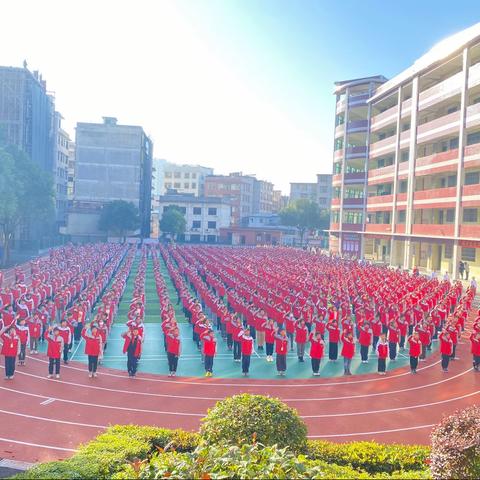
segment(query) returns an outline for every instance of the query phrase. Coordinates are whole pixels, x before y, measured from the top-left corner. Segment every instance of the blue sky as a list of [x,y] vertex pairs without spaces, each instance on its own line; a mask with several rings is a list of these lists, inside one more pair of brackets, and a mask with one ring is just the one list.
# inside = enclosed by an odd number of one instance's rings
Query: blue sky
[[334,112],[333,81],[379,74],[390,77],[400,72],[442,39],[480,20],[479,1],[384,0],[343,1],[309,0],[103,0],[99,2],[92,0],[18,0],[2,6],[2,17],[10,20],[0,29],[0,64],[20,66],[25,57],[32,69],[40,69],[56,96],[57,106],[65,118],[65,125],[73,136],[76,121],[99,121],[102,116],[117,116],[120,123],[141,124],[154,139],[156,156],[181,163],[198,163],[215,167],[216,172],[244,171],[272,181],[287,194],[289,181],[314,181],[316,173],[331,173]]

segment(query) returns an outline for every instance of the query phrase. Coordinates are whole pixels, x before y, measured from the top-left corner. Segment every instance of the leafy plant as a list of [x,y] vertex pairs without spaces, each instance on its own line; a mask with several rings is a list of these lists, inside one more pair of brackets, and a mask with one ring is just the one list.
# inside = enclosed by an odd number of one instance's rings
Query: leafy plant
[[281,447],[289,446],[293,451],[301,451],[305,448],[307,431],[306,426],[299,416],[296,410],[277,399],[258,395],[240,394],[218,402],[214,408],[208,410],[207,416],[202,420],[200,435],[208,444],[239,445],[256,441],[267,446],[274,445]]
[[186,221],[185,217],[178,207],[174,205],[169,205],[164,211],[159,223],[160,229],[163,234],[170,234],[174,237],[184,233],[186,229]]
[[133,203],[122,200],[117,200],[108,203],[103,206],[99,221],[99,228],[104,231],[113,233],[121,237],[125,237],[126,233],[134,231],[140,226],[140,220],[138,208]]

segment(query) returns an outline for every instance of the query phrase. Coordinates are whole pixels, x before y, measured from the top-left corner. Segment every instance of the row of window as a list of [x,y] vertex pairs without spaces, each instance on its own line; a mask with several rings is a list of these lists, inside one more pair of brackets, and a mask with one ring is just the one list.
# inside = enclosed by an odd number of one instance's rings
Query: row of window
[[[180,189],[182,188],[182,184],[179,182],[174,182],[173,184],[170,182],[166,182],[165,184],[165,188],[168,189]],[[196,181],[191,183],[184,183],[183,186],[184,189],[196,189],[197,187]]]
[[[461,250],[461,260],[469,262],[476,262],[476,248],[472,248],[462,247]],[[443,248],[443,257],[446,259],[453,259],[453,244],[446,244]]]
[[[199,220],[193,220],[192,223],[192,228],[194,229],[198,229],[202,228],[202,222]],[[208,221],[207,224],[207,228],[210,229],[216,229],[217,227],[217,222],[215,221]]]
[[[182,178],[182,172],[175,171],[175,172],[166,171],[164,174],[165,179],[166,178],[173,178],[178,179]],[[188,179],[193,178],[191,179],[196,179],[197,177],[197,173],[193,172],[183,172],[183,178]]]
[[[208,215],[212,216],[216,216],[217,214],[218,209],[215,207],[208,207],[207,212]],[[193,215],[201,215],[202,213],[202,207],[193,207],[192,209]],[[183,215],[187,213],[187,208],[185,207],[180,207],[177,206],[177,207]],[[169,211],[168,210],[170,206],[169,205],[163,207],[163,212]]]

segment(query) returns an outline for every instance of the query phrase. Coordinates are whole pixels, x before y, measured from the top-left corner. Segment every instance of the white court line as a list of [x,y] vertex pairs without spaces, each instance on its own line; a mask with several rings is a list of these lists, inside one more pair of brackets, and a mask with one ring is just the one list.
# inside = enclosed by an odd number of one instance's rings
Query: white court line
[[39,444],[27,442],[20,441],[12,439],[4,438],[0,437],[0,441],[17,444],[30,446],[49,449],[54,450],[70,452],[77,452],[77,450],[73,449],[58,447],[43,444]]
[[80,346],[83,342],[83,336],[80,341],[78,343],[74,351],[69,359],[69,360],[73,360],[74,357],[78,350]]
[[[148,413],[166,415],[183,416],[204,417],[205,413],[176,412],[172,412],[144,409],[133,408],[98,404],[77,401],[59,398],[57,397],[54,399],[59,402],[62,402],[70,404],[80,405],[90,407],[100,408],[133,412]],[[0,387],[1,390],[11,391],[11,392],[24,395],[36,397],[41,397],[43,396],[31,393],[4,387]]]
[[40,403],[40,405],[47,405],[54,402],[56,400],[53,398],[48,398],[48,399]]
[[[473,368],[470,368],[454,376],[446,378],[442,380],[428,384],[396,390],[366,394],[354,395],[349,395],[334,397],[306,398],[281,398],[286,402],[301,402],[324,401],[344,400],[362,398],[367,398],[409,392],[436,386],[453,380],[470,372]],[[174,395],[154,393],[115,389],[104,387],[96,386],[89,384],[82,384],[59,380],[55,383],[76,386],[82,388],[87,388],[104,391],[136,395],[169,398],[178,398],[192,400],[221,400],[226,397],[210,397],[188,396]],[[45,381],[44,377],[24,372],[19,372],[19,374],[40,379]],[[0,387],[1,390],[6,388]]]
[[0,410],[0,413],[32,419],[44,421],[48,422],[64,424],[77,426],[93,428],[98,429],[105,429],[109,426],[101,425],[97,425],[82,423],[68,421],[37,416],[25,414],[4,410]]
[[[349,386],[353,384],[358,384],[384,381],[394,379],[405,376],[411,376],[410,370],[396,375],[387,375],[380,378],[373,378],[361,380],[349,380],[341,382],[319,383],[312,381],[309,383],[284,383],[275,379],[271,379],[274,383],[263,384],[257,383],[222,383],[205,381],[205,382],[185,380],[180,377],[176,377],[178,381],[159,378],[153,378],[137,376],[135,380],[147,382],[175,384],[180,385],[194,385],[203,386],[226,387],[273,388],[297,388],[304,387],[311,388],[325,386],[336,386],[338,385]],[[103,376],[118,378],[125,378],[124,375],[115,374],[107,372],[102,372]],[[428,369],[440,364],[440,359],[435,362],[422,368],[417,369],[418,372]],[[66,365],[61,368],[84,372],[86,369]],[[32,360],[42,363],[48,363],[47,361],[29,356]],[[155,375],[159,377],[160,375]]]
[[428,425],[421,425],[417,426],[394,429],[376,431],[366,432],[361,432],[341,434],[323,435],[307,435],[308,438],[329,438],[350,437],[361,436],[381,434],[399,432],[429,428],[431,428],[437,424],[430,424]]

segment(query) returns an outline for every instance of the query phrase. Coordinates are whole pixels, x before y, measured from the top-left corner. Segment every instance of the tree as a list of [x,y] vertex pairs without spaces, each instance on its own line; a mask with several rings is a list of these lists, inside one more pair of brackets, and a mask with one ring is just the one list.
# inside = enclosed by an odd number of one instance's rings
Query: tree
[[303,245],[304,236],[307,230],[312,229],[326,229],[329,225],[329,212],[326,210],[321,210],[315,202],[305,199],[299,199],[289,204],[287,207],[280,211],[280,216],[282,224],[284,225],[297,227],[300,231],[301,245]]
[[164,234],[171,234],[175,238],[176,236],[184,233],[186,229],[186,220],[183,214],[178,206],[173,205],[169,205],[164,211],[161,219],[159,224],[161,232]]
[[116,200],[106,204],[102,209],[99,221],[99,226],[100,230],[117,235],[125,239],[127,232],[132,232],[138,229],[140,225],[140,218],[138,208],[133,203],[122,200]]
[[54,201],[53,180],[51,176],[30,160],[29,156],[12,145],[0,147],[0,238],[3,249],[2,265],[6,265],[9,261],[11,244],[18,229],[22,225],[29,225],[45,223],[52,219],[54,211]]

